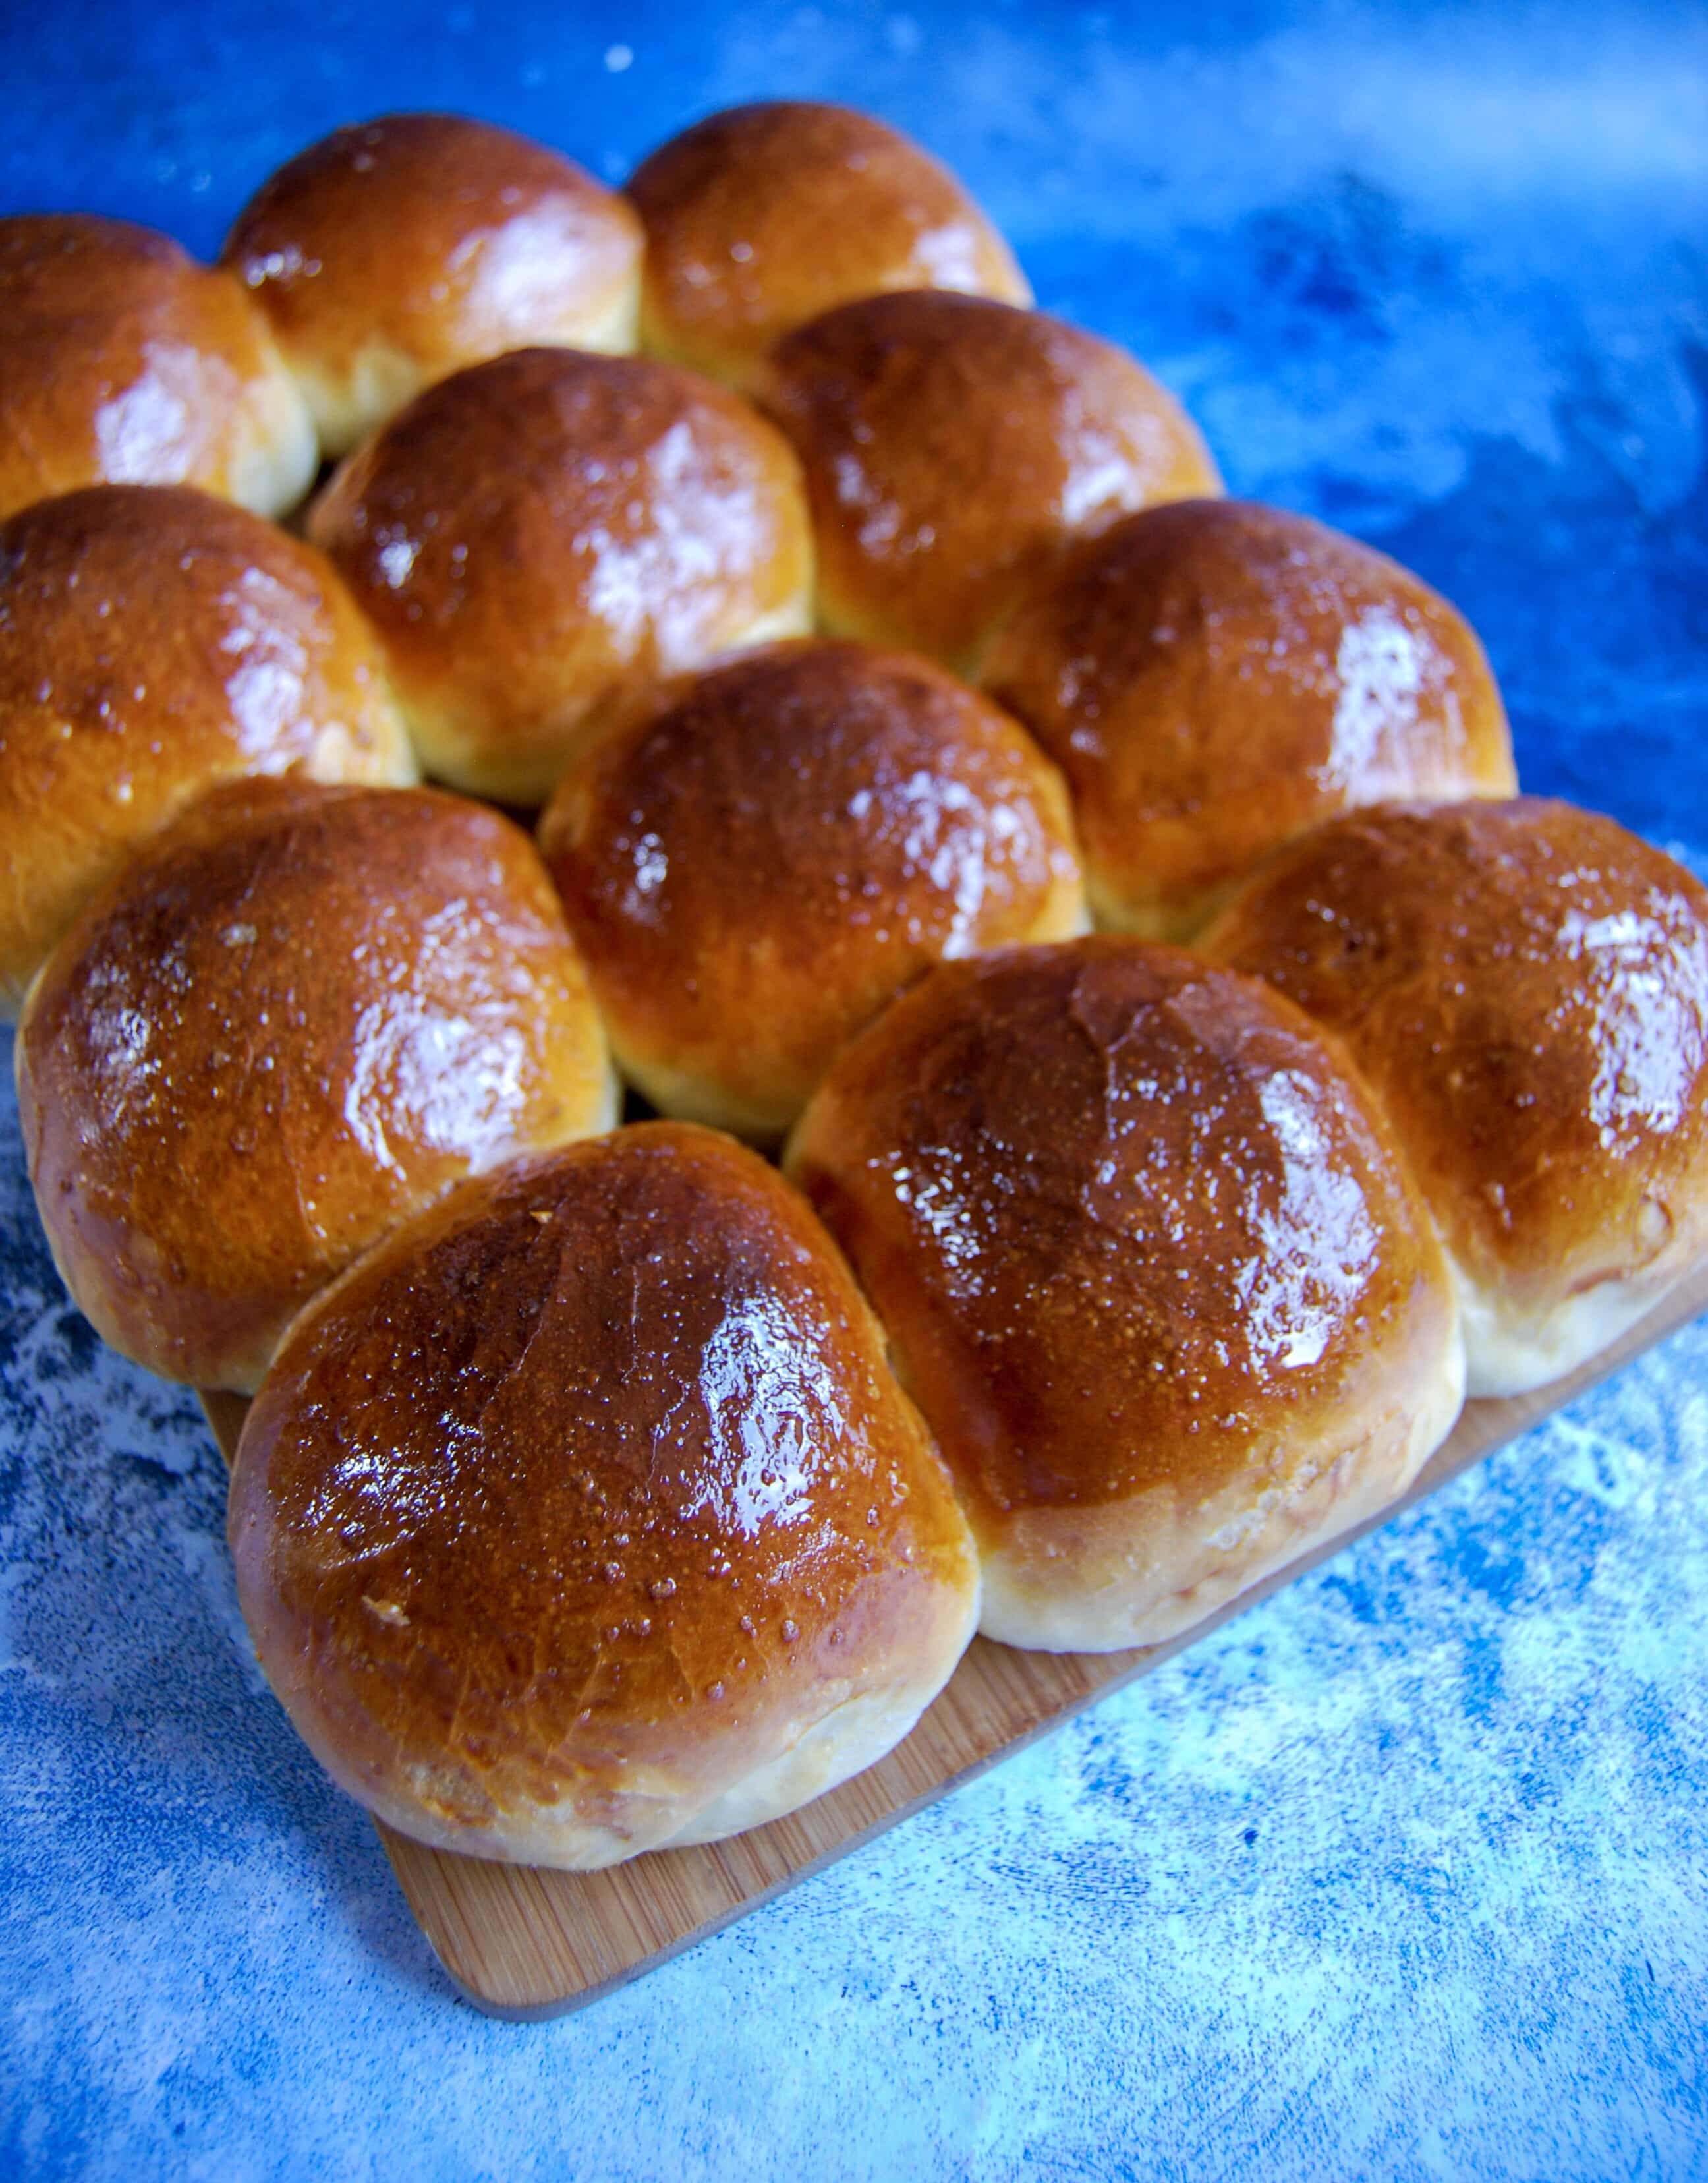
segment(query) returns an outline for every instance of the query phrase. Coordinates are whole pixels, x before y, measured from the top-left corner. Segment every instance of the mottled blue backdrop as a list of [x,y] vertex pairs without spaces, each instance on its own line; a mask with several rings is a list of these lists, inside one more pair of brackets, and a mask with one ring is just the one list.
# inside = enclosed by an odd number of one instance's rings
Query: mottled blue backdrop
[[[323,1780],[258,1682],[236,1612],[221,1536],[222,1473],[192,1403],[103,1355],[62,1296],[33,1221],[8,1097],[0,1135],[0,2174],[360,2178],[1701,2178],[1708,2157],[1708,1329],[1682,1335],[1605,1390],[1148,1682],[723,1937],[575,2019],[526,2030],[486,2023],[453,1999],[413,1928],[364,1819]],[[1042,300],[1134,347],[1196,409],[1233,486],[1325,514],[1411,562],[1478,622],[1509,696],[1526,782],[1600,804],[1708,870],[1708,14],[1694,7],[1017,6],[481,5],[6,4],[0,10],[0,208],[84,207],[154,222],[208,252],[250,187],[305,138],[388,105],[456,105],[520,125],[617,179],[650,143],[707,108],[760,93],[826,94],[869,105],[920,134],[962,169],[1017,243]]]

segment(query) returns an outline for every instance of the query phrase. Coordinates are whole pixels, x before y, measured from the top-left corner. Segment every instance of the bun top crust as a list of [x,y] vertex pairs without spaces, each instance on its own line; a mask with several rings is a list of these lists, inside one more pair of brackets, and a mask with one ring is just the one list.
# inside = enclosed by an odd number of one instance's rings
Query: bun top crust
[[1392,807],[1349,815],[1293,844],[1260,870],[1205,938],[1217,959],[1264,977],[1344,1036],[1386,1104],[1455,1255],[1475,1281],[1528,1303],[1640,1270],[1694,1233],[1708,1243],[1708,893],[1685,869],[1607,818],[1547,799],[1440,807]]
[[1060,778],[1007,716],[928,661],[845,642],[807,640],[751,652],[661,696],[651,714],[601,742],[564,780],[543,818],[539,837],[625,1063],[631,1052],[712,1078],[757,1132],[782,1132],[838,1047],[929,962],[1015,939],[1062,936],[1084,921],[1071,819]]
[[194,484],[269,514],[291,506],[312,480],[316,458],[312,425],[259,315],[230,275],[198,264],[168,236],[126,223],[71,214],[0,219],[0,517],[42,497],[100,481]]
[[312,510],[309,535],[335,561],[385,641],[397,690],[414,726],[439,714],[480,760],[461,767],[425,751],[433,769],[518,801],[541,801],[560,775],[580,725],[592,727],[660,676],[685,671],[796,608],[810,578],[811,547],[797,466],[783,437],[739,398],[698,376],[652,361],[535,347],[459,372],[421,395],[345,464]]
[[301,153],[269,178],[236,219],[222,257],[269,316],[286,358],[302,374],[325,442],[336,453],[377,416],[344,416],[336,397],[338,378],[367,369],[380,391],[398,380],[393,403],[458,367],[543,341],[603,348],[633,346],[634,297],[645,237],[633,208],[566,158],[502,127],[447,114],[399,114],[342,128]]
[[1343,809],[1392,798],[1511,795],[1517,786],[1503,704],[1478,638],[1450,604],[1389,558],[1310,519],[1248,503],[1187,500],[1132,516],[1075,554],[998,637],[983,670],[983,685],[1022,719],[1068,774],[1079,812],[1100,918],[1158,937],[1188,937],[1236,879],[1271,847]]
[[431,791],[328,787],[292,778],[236,782],[211,792],[147,846],[74,923],[30,991],[19,1036],[20,1104],[26,1154],[45,1225],[72,1291],[111,1345],[174,1378],[239,1390],[254,1386],[290,1316],[360,1249],[460,1178],[522,1150],[607,1126],[612,1103],[602,1033],[554,893],[526,836],[496,814]]
[[975,658],[993,627],[1053,564],[1065,545],[1151,503],[1220,492],[1220,479],[1195,428],[1172,395],[1124,352],[1057,319],[979,297],[923,291],[870,297],[835,309],[785,337],[772,355],[762,396],[800,452],[817,529],[823,618],[835,632],[914,647],[958,669]]
[[247,1424],[231,1482],[230,1534],[242,1606],[268,1673],[322,1761],[365,1802],[416,1806],[411,1830],[476,1850],[540,1807],[568,1806],[642,1848],[845,1697],[907,1666],[949,1611],[962,1618],[974,1578],[966,1530],[929,1438],[885,1367],[880,1330],[808,1208],[755,1154],[696,1127],[652,1123],[510,1167],[462,1189],[365,1260],[297,1326]]
[[1184,953],[1112,936],[1000,953],[932,971],[838,1058],[792,1139],[788,1166],[840,1242],[890,1329],[905,1380],[939,1436],[980,1537],[1024,1511],[1094,1507],[1162,1489],[1188,1507],[1214,1497],[1266,1445],[1307,1449],[1327,1422],[1390,1400],[1396,1380],[1435,1375],[1455,1319],[1452,1291],[1437,1241],[1384,1125],[1334,1044],[1284,999]]
[[132,847],[188,800],[222,778],[300,768],[317,779],[402,785],[414,779],[414,765],[373,637],[330,565],[315,552],[259,517],[189,488],[105,485],[33,504],[0,525],[0,1005],[17,1003],[25,983],[83,902],[117,870]]
[[835,104],[777,100],[718,112],[679,134],[643,161],[626,186],[646,225],[647,244],[642,331],[649,348],[740,386],[752,384],[767,353],[781,335],[840,303],[878,292],[933,288],[984,295],[1018,306],[1030,303],[1031,292],[1008,247],[953,175],[915,142],[874,118]]

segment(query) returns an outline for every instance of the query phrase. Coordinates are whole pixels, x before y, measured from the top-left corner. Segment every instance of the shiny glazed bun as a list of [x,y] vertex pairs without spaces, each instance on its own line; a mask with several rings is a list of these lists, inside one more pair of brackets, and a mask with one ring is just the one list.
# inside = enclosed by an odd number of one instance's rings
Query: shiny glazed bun
[[300,153],[270,177],[236,219],[223,260],[255,295],[308,403],[325,453],[341,454],[427,385],[467,364],[537,343],[614,352],[634,348],[643,236],[632,207],[567,158],[504,128],[452,114],[405,113],[342,128]]
[[925,966],[1008,941],[1056,938],[1085,929],[1084,902],[1066,795],[1058,775],[1006,715],[927,661],[846,642],[807,641],[751,652],[661,696],[652,713],[601,742],[565,777],[542,819],[539,838],[589,969],[620,1067],[657,1107],[771,1141],[783,1135],[839,1048]]
[[1220,491],[1220,480],[1195,428],[1172,395],[1121,349],[1051,316],[977,297],[920,291],[870,297],[830,311],[783,339],[763,379],[765,401],[795,443],[805,470],[818,547],[820,617],[834,632],[918,647],[960,670],[974,663],[994,627],[1052,565],[1068,543],[1150,503]]
[[1101,936],[993,954],[930,972],[835,1062],[794,1136],[788,1167],[842,1243],[886,1325],[899,1372],[943,1447],[982,1553],[986,1635],[1032,1648],[1110,1650],[1160,1641],[1191,1625],[1273,1569],[1372,1514],[1402,1491],[1450,1427],[1461,1403],[1463,1358],[1452,1281],[1429,1219],[1379,1115],[1334,1044],[1280,997],[1174,950]]
[[330,787],[293,778],[217,787],[157,836],[72,925],[30,989],[17,1044],[21,1120],[29,1169],[50,1244],[73,1297],[113,1347],[168,1377],[244,1392],[256,1386],[293,1313],[358,1253],[471,1170],[611,1125],[616,1106],[602,1034],[554,895],[527,837],[500,815],[432,791]]
[[1607,819],[1557,802],[1523,799],[1433,808],[1391,807],[1346,817],[1301,839],[1262,868],[1204,939],[1207,951],[1276,985],[1344,1037],[1383,1101],[1461,1275],[1471,1391],[1512,1394],[1563,1375],[1622,1333],[1708,1253],[1708,892],[1680,866]]
[[198,264],[168,236],[125,223],[73,214],[0,218],[0,517],[44,497],[97,482],[192,484],[269,516],[292,507],[311,483],[318,458],[312,422],[260,314],[230,274]]
[[414,780],[414,762],[372,636],[333,570],[318,553],[253,514],[187,488],[108,485],[37,503],[0,525],[0,1013],[13,1013],[30,978],[76,912],[150,832],[217,780],[300,769],[316,779],[403,785]]
[[930,1439],[886,1368],[881,1331],[810,1211],[757,1157],[705,1130],[653,1123],[518,1164],[463,1187],[363,1260],[296,1325],[246,1425],[232,1478],[230,1528],[241,1603],[266,1673],[300,1732],[336,1780],[395,1828],[442,1848],[550,1866],[596,1868],[664,1844],[710,1841],[787,1813],[884,1754],[943,1685],[973,1632],[979,1581],[970,1539]]
[[535,347],[469,369],[431,387],[351,457],[313,507],[309,535],[333,558],[380,632],[425,768],[467,791],[519,803],[541,803],[577,748],[658,676],[689,670],[728,647],[803,632],[810,620],[811,542],[797,466],[781,436],[738,398],[696,375],[652,361]]
[[641,329],[648,349],[742,387],[752,384],[767,353],[779,336],[835,306],[867,295],[901,290],[941,289],[983,295],[1019,306],[1031,303],[1031,292],[1006,244],[954,176],[918,144],[874,118],[837,105],[776,100],[726,109],[690,126],[644,160],[626,186],[645,223],[647,242]]
[[1502,702],[1475,634],[1449,603],[1387,557],[1310,519],[1251,503],[1217,499],[1183,502],[1133,515],[1076,553],[1016,614],[984,663],[982,684],[1023,720],[1068,774],[1084,836],[1089,885],[1100,923],[1156,938],[1189,939],[1265,852],[1342,810],[1394,797],[1507,797],[1517,787]]

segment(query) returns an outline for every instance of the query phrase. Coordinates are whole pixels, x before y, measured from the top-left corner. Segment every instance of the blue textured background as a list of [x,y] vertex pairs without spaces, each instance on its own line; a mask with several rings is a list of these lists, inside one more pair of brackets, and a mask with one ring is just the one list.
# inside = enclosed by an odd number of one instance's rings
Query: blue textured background
[[[258,1683],[236,1616],[221,1536],[222,1472],[191,1402],[103,1356],[63,1298],[36,1232],[7,1097],[0,1130],[0,2174],[369,2177],[1702,2177],[1708,2162],[1708,1328],[1698,1326],[1467,1480],[1151,1680],[732,1932],[575,2019],[538,2029],[490,2025],[453,2000],[417,1935],[363,1818],[323,1781]],[[221,7],[8,1],[0,14],[0,208],[82,206],[158,223],[204,251],[269,168],[328,125],[396,104],[453,104],[519,125],[615,179],[654,141],[706,108],[768,92],[841,96],[913,128],[961,169],[1016,242],[1043,301],[1131,344],[1192,403],[1234,487],[1318,512],[1399,553],[1479,624],[1510,698],[1526,781],[1600,803],[1708,870],[1708,19],[1700,8],[1054,7],[709,7],[674,0],[580,8]]]

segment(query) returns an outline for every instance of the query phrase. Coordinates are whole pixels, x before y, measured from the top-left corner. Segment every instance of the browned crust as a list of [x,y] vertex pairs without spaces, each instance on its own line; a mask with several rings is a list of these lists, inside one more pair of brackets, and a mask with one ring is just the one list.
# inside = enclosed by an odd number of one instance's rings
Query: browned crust
[[809,580],[811,548],[797,468],[785,441],[744,403],[711,382],[652,360],[533,348],[459,372],[419,397],[345,464],[312,512],[310,536],[331,556],[379,630],[430,767],[447,770],[435,745],[467,750],[469,764],[540,777],[536,801],[556,779],[581,731],[661,675],[686,670],[798,603]]
[[626,186],[646,226],[647,251],[641,327],[648,348],[741,386],[753,383],[767,352],[781,336],[839,304],[875,293],[928,287],[985,295],[1017,306],[1031,303],[1030,291],[1006,244],[957,179],[919,145],[874,118],[835,104],[774,100],[714,113],[671,139],[641,163]]
[[869,297],[829,312],[786,336],[772,354],[762,396],[797,447],[805,470],[820,556],[820,608],[828,625],[843,633],[912,646],[958,668],[973,659],[994,626],[1072,542],[1149,503],[1220,492],[1220,479],[1195,428],[1173,397],[1125,352],[1057,319],[969,296],[924,292]]
[[[1371,1418],[1406,1409],[1438,1383],[1456,1324],[1450,1281],[1431,1226],[1384,1125],[1332,1042],[1279,997],[1178,951],[1105,936],[995,954],[933,971],[837,1060],[791,1141],[788,1166],[843,1245],[888,1327],[901,1370],[942,1446],[982,1546],[995,1550],[1056,1513],[1062,1540],[1077,1539],[1096,1509],[1128,1525],[1139,1558],[1158,1506],[1183,1525],[1244,1486],[1250,1506],[1357,1441]],[[1076,1581],[1071,1547],[1058,1581]]]
[[269,179],[239,214],[225,246],[223,261],[247,286],[270,319],[288,361],[322,371],[347,372],[372,343],[384,343],[413,361],[428,378],[537,341],[565,340],[577,325],[591,331],[609,319],[637,275],[644,236],[631,206],[568,158],[505,128],[451,114],[392,114],[341,128],[297,154]]
[[362,1264],[295,1331],[248,1419],[233,1475],[230,1527],[241,1600],[267,1672],[307,1738],[355,1792],[410,1815],[435,1836],[501,1835],[541,1810],[608,1829],[673,1827],[829,1708],[914,1669],[965,1608],[976,1580],[965,1528],[931,1441],[886,1369],[879,1329],[811,1212],[759,1158],[707,1130],[654,1123],[512,1166],[463,1188]]
[[645,1087],[663,1072],[780,1135],[840,1047],[922,969],[942,957],[1080,930],[1084,917],[1071,820],[1060,776],[1007,716],[928,661],[838,641],[806,641],[749,653],[663,695],[648,714],[601,742],[565,780],[543,817],[539,836],[622,1060]]
[[607,1125],[609,1102],[602,1035],[553,892],[526,836],[496,814],[430,791],[325,787],[293,778],[217,787],[152,842],[75,921],[30,992],[18,1042],[20,1113],[29,1169],[48,1239],[75,1298],[113,1347],[169,1376],[213,1386],[252,1387],[292,1313],[360,1250],[473,1169]]
[[1517,787],[1504,708],[1482,647],[1468,624],[1445,599],[1386,556],[1307,518],[1246,502],[1184,501],[1134,515],[1074,555],[1050,585],[1023,605],[984,664],[983,685],[1023,719],[1067,773],[1076,800],[1100,915],[1159,936],[1186,936],[1264,852],[1344,809],[1393,798],[1510,796]]
[[1708,892],[1678,864],[1606,818],[1556,801],[1524,798],[1449,807],[1395,807],[1350,815],[1290,846],[1260,870],[1205,938],[1217,958],[1267,978],[1345,1038],[1385,1103],[1456,1256],[1479,1286],[1533,1311],[1603,1280],[1627,1278],[1708,1249]]
[[260,316],[231,275],[198,264],[167,236],[125,223],[78,214],[39,214],[0,219],[0,517],[42,497],[100,481],[187,483],[247,502],[255,447],[276,437],[302,442],[305,469],[293,490],[306,486],[313,459],[307,422]]
[[234,775],[300,769],[317,778],[402,785],[414,767],[374,642],[332,569],[317,552],[247,512],[188,488],[104,485],[36,503],[0,525],[0,1001],[13,1003],[75,912],[149,833],[212,784]]

